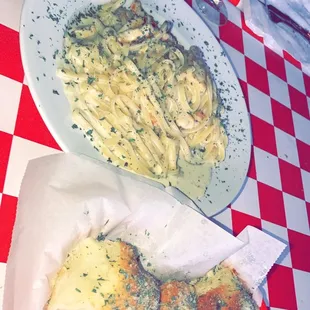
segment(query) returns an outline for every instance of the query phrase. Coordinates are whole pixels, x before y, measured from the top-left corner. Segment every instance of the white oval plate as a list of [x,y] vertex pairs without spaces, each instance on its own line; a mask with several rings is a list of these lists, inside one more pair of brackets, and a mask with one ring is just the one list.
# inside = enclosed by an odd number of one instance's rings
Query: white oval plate
[[[239,83],[230,63],[218,42],[204,22],[200,18],[183,0],[142,0],[144,8],[154,16],[158,21],[170,20],[174,22],[173,33],[186,48],[192,45],[198,45],[204,53],[208,65],[219,90],[223,104],[226,109],[223,115],[229,136],[229,145],[227,149],[225,161],[213,170],[212,180],[206,191],[205,197],[195,201],[197,205],[206,215],[211,216],[225,208],[236,196],[241,189],[245,179],[249,164],[251,147],[251,134],[249,118],[245,102]],[[53,136],[65,152],[81,153],[96,159],[103,160],[101,156],[81,134],[71,128],[72,124],[70,108],[63,91],[61,81],[55,76],[56,66],[54,56],[55,50],[62,50],[63,29],[73,14],[82,9],[90,3],[98,4],[108,1],[72,0],[26,0],[24,4],[21,21],[20,40],[23,64],[29,87],[39,111]],[[176,198],[180,199],[176,191],[172,191]],[[158,187],[163,187],[159,184],[153,182]]]

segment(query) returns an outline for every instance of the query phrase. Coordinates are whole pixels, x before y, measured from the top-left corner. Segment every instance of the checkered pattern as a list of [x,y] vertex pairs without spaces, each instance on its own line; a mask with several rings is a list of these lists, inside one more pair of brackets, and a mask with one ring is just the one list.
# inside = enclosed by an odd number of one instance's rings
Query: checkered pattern
[[[252,155],[246,186],[238,198],[224,211],[215,218],[236,235],[248,225],[253,225],[273,235],[287,243],[290,251],[281,256],[276,264],[272,269],[264,286],[266,301],[270,309],[309,309],[310,305],[310,164],[310,78],[303,73],[301,64],[287,53],[277,54],[266,47],[262,39],[254,34],[246,27],[242,13],[228,3],[229,22],[220,28],[212,26],[234,67],[244,93],[252,121],[253,139]],[[20,185],[28,160],[45,155],[59,152],[60,148],[47,129],[34,104],[24,76],[19,49],[18,20],[20,6],[17,1],[6,1],[0,7],[0,52],[0,201],[0,262],[6,262],[10,243],[12,229],[14,222]]]

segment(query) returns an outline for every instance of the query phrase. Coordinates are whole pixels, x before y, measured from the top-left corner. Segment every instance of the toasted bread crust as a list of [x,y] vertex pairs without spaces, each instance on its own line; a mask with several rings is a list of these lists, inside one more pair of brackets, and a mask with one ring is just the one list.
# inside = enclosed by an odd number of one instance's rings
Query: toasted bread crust
[[219,309],[224,310],[256,310],[258,308],[250,292],[234,270],[228,267],[222,265],[218,265],[207,273],[205,276],[196,280],[192,281],[192,283],[195,287],[198,299],[197,304],[197,310],[215,310]]
[[160,287],[161,291],[160,310],[187,310],[196,309],[196,298],[195,291],[193,286],[185,282],[181,281],[170,281],[165,283]]

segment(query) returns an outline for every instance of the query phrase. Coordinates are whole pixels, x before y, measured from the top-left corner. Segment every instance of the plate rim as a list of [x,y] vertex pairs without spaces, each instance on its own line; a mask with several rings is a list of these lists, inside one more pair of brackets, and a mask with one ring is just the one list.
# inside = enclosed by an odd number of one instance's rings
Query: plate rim
[[[224,52],[228,67],[231,71],[231,76],[233,76],[239,89],[239,92],[242,96],[242,100],[245,108],[246,114],[244,118],[247,118],[248,125],[247,136],[249,142],[247,146],[246,153],[244,168],[244,173],[240,177],[239,185],[230,191],[229,198],[225,204],[208,212],[210,208],[210,204],[203,210],[198,206],[206,216],[215,216],[226,210],[229,205],[237,199],[243,190],[247,182],[248,178],[247,174],[249,169],[252,151],[253,138],[251,120],[243,91],[240,84],[237,73],[230,58],[223,47],[220,43],[210,27],[186,1],[182,0],[175,0],[179,6],[181,4],[181,11],[183,7],[191,11],[189,20],[195,17],[204,28],[214,39],[214,47],[220,52]],[[37,88],[34,76],[31,73],[31,61],[27,60],[28,56],[26,40],[29,38],[26,35],[26,30],[23,26],[28,14],[31,7],[31,3],[35,0],[25,0],[23,4],[21,16],[19,33],[21,57],[24,70],[28,86],[36,106],[45,124],[53,137],[60,147],[63,152],[68,153],[74,153],[65,142],[61,133],[57,133],[57,128],[51,124],[48,114],[41,103],[38,93],[36,90]],[[197,204],[193,199],[192,201],[197,205]]]

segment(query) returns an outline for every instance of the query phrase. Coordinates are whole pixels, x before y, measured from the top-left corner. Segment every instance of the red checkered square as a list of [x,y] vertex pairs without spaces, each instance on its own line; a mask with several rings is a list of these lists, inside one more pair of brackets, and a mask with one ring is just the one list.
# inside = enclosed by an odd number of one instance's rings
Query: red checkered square
[[3,192],[4,185],[7,168],[10,152],[12,141],[12,135],[0,131],[0,139],[1,143],[0,150],[0,192]]
[[23,138],[45,145],[56,149],[60,149],[60,148],[50,133],[42,119],[35,105],[28,87],[29,86],[23,85],[19,108],[16,123],[15,132],[14,134]]
[[231,210],[233,227],[233,232],[235,236],[239,234],[246,226],[250,225],[259,229],[262,229],[261,223],[261,219],[257,218],[241,212],[240,212],[233,209]]
[[278,128],[295,137],[295,133],[293,119],[291,109],[288,108],[274,99],[271,99],[273,117],[274,125]]
[[233,23],[229,21],[225,24],[225,25],[220,27],[219,34],[220,39],[222,40],[243,54],[244,54],[244,47],[243,42],[242,29],[237,26]]
[[299,198],[303,200],[305,199],[303,186],[300,168],[297,167],[281,159],[279,159],[279,164],[281,179],[282,187],[283,191],[294,196]]
[[242,11],[241,15],[242,29],[255,38],[262,43],[263,43],[263,37],[261,37],[256,34],[247,26],[245,22],[244,14]]
[[265,45],[265,50],[266,60],[267,70],[271,72],[282,79],[282,80],[287,81],[285,66],[284,59],[279,55],[267,47]]
[[22,82],[24,77],[24,73],[22,65],[19,44],[19,36],[18,32],[0,24],[0,52],[1,50],[0,57],[0,74],[4,75],[12,79]]
[[247,107],[248,112],[249,110],[249,102],[248,87],[246,82],[240,79],[239,78],[239,82],[244,96]]
[[249,58],[245,57],[247,80],[248,83],[259,90],[268,95],[270,95],[270,92],[268,80],[267,70],[253,61]]
[[307,144],[297,139],[296,138],[298,153],[300,165],[301,168],[309,172],[310,172],[310,145]]
[[285,59],[296,67],[300,69],[302,68],[301,64],[298,60],[297,61],[294,57],[284,50],[283,53],[283,55]]
[[270,271],[268,275],[268,289],[270,304],[271,307],[293,310],[297,309],[297,305],[295,292],[293,272],[291,268],[275,264]]
[[7,195],[3,194],[2,199],[0,210],[0,241],[1,239],[0,246],[0,262],[7,262],[7,259],[11,242],[12,232],[15,220],[17,202],[17,198],[12,196]]
[[292,266],[293,268],[302,270],[310,273],[310,236],[288,229],[288,233],[290,245],[291,256],[292,262]]
[[254,155],[253,144],[251,147],[251,151],[249,167],[247,175],[249,177],[255,179],[257,178],[256,172],[255,159]]
[[291,105],[293,111],[294,110],[296,112],[309,119],[309,113],[307,99],[306,95],[305,95],[290,85],[288,85],[289,92]]
[[309,98],[310,96],[310,76],[309,76],[304,73],[303,74],[303,75],[305,86],[306,93]]
[[251,115],[251,119],[253,135],[253,145],[264,150],[276,156],[277,156],[276,138],[275,137],[274,126],[268,123],[253,115]]
[[258,182],[258,186],[259,200],[261,217],[262,219],[285,227],[286,226],[286,222],[284,202],[282,192],[263,183]]

